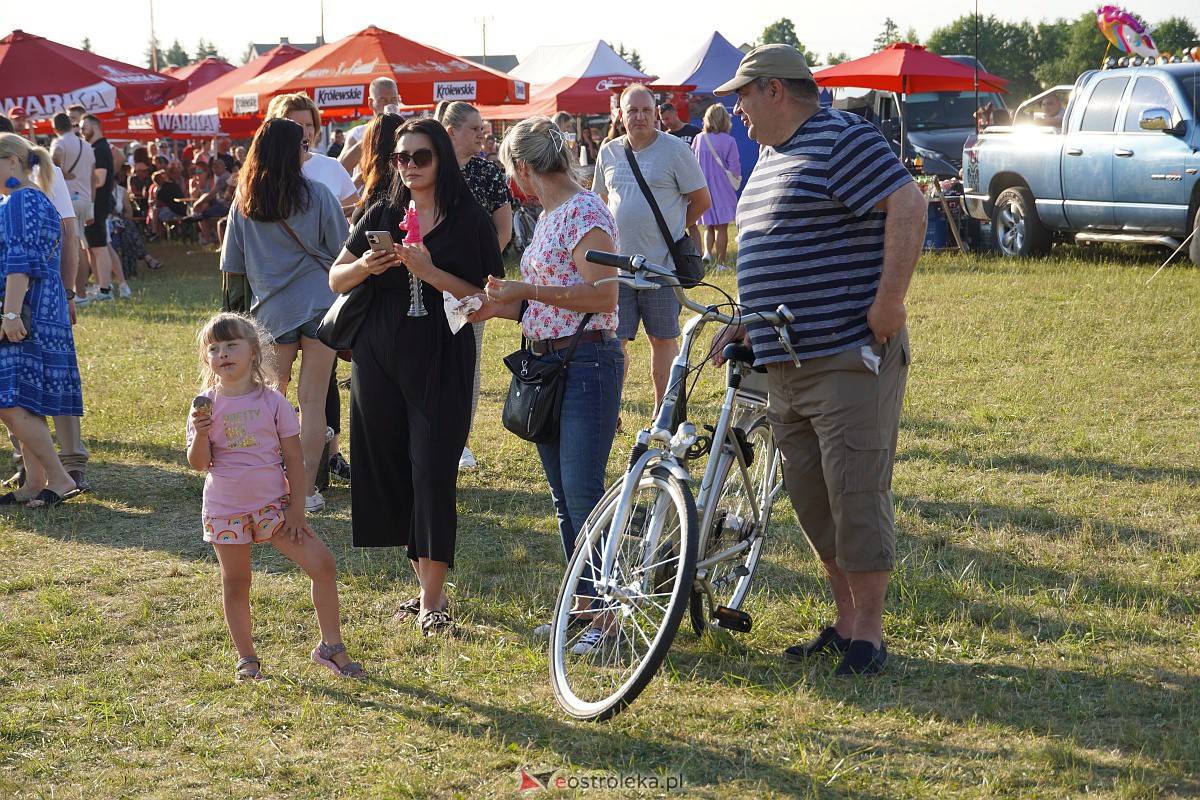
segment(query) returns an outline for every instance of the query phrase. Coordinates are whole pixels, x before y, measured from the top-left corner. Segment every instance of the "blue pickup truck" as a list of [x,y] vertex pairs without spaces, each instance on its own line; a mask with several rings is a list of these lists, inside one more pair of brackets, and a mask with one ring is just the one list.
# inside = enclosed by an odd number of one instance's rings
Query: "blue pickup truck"
[[963,178],[966,209],[975,219],[991,221],[993,245],[1007,257],[1045,255],[1055,241],[1140,243],[1177,248],[1191,235],[1189,258],[1200,266],[1200,234],[1195,233],[1200,220],[1200,123],[1200,63],[1180,63],[1093,71],[1082,74],[1075,83],[1060,126],[1052,120],[987,129],[963,150]]

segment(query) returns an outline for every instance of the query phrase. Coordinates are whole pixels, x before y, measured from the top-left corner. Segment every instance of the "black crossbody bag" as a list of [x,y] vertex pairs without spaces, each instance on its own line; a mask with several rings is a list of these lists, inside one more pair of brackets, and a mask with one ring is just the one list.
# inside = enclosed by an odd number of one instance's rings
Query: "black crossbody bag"
[[513,374],[504,406],[502,420],[504,427],[524,440],[536,443],[547,443],[558,441],[561,411],[565,387],[567,369],[586,326],[593,315],[589,313],[584,315],[564,354],[562,363],[548,363],[542,361],[528,349],[527,340],[522,335],[522,348],[503,358],[504,364]]
[[650,207],[675,265],[675,272],[683,288],[692,288],[704,279],[704,266],[701,254],[697,250],[689,233],[685,230],[683,236],[678,240],[673,239],[657,203],[640,170],[628,139],[625,144],[625,152],[634,176]]

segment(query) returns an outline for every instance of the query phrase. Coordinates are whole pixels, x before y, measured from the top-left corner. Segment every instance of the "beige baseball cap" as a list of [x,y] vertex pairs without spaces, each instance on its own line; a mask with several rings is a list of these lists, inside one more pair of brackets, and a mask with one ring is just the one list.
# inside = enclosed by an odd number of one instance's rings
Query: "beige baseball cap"
[[802,54],[792,46],[781,44],[768,44],[754,48],[742,59],[733,78],[715,89],[713,93],[718,96],[729,95],[756,79],[766,77],[813,80],[813,75]]

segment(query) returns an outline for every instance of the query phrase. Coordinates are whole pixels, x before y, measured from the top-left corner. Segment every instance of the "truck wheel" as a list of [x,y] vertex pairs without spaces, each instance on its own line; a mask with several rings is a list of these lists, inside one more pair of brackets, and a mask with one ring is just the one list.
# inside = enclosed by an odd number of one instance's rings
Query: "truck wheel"
[[1051,244],[1050,234],[1037,216],[1034,201],[1029,191],[1021,186],[1004,190],[997,198],[992,216],[992,237],[995,248],[1007,257],[1014,258],[1044,255],[1049,252]]
[[1200,266],[1200,209],[1198,209],[1194,220],[1194,228],[1192,234],[1192,238],[1189,247],[1189,255],[1190,259],[1194,265]]

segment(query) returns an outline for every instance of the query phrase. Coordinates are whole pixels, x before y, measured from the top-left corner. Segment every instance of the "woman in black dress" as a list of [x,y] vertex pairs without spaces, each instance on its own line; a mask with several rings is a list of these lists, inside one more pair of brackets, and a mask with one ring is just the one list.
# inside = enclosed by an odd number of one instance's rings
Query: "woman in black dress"
[[[372,206],[360,219],[330,273],[330,286],[343,293],[366,280],[372,282],[373,302],[353,349],[350,430],[355,469],[351,490],[354,545],[364,547],[405,545],[421,586],[419,597],[401,604],[400,618],[418,617],[426,637],[454,631],[444,587],[446,573],[453,564],[457,522],[456,489],[458,462],[469,428],[475,344],[471,325],[452,335],[445,319],[442,290],[459,298],[478,293],[489,275],[502,276],[501,256],[488,216],[473,199],[460,171],[449,136],[435,119],[408,120],[399,128],[394,157],[399,175],[388,200]],[[424,244],[404,245],[401,224],[410,201],[416,205]],[[425,316],[410,316],[410,273],[421,280]],[[369,250],[367,233],[386,230],[397,244],[393,252]]]

